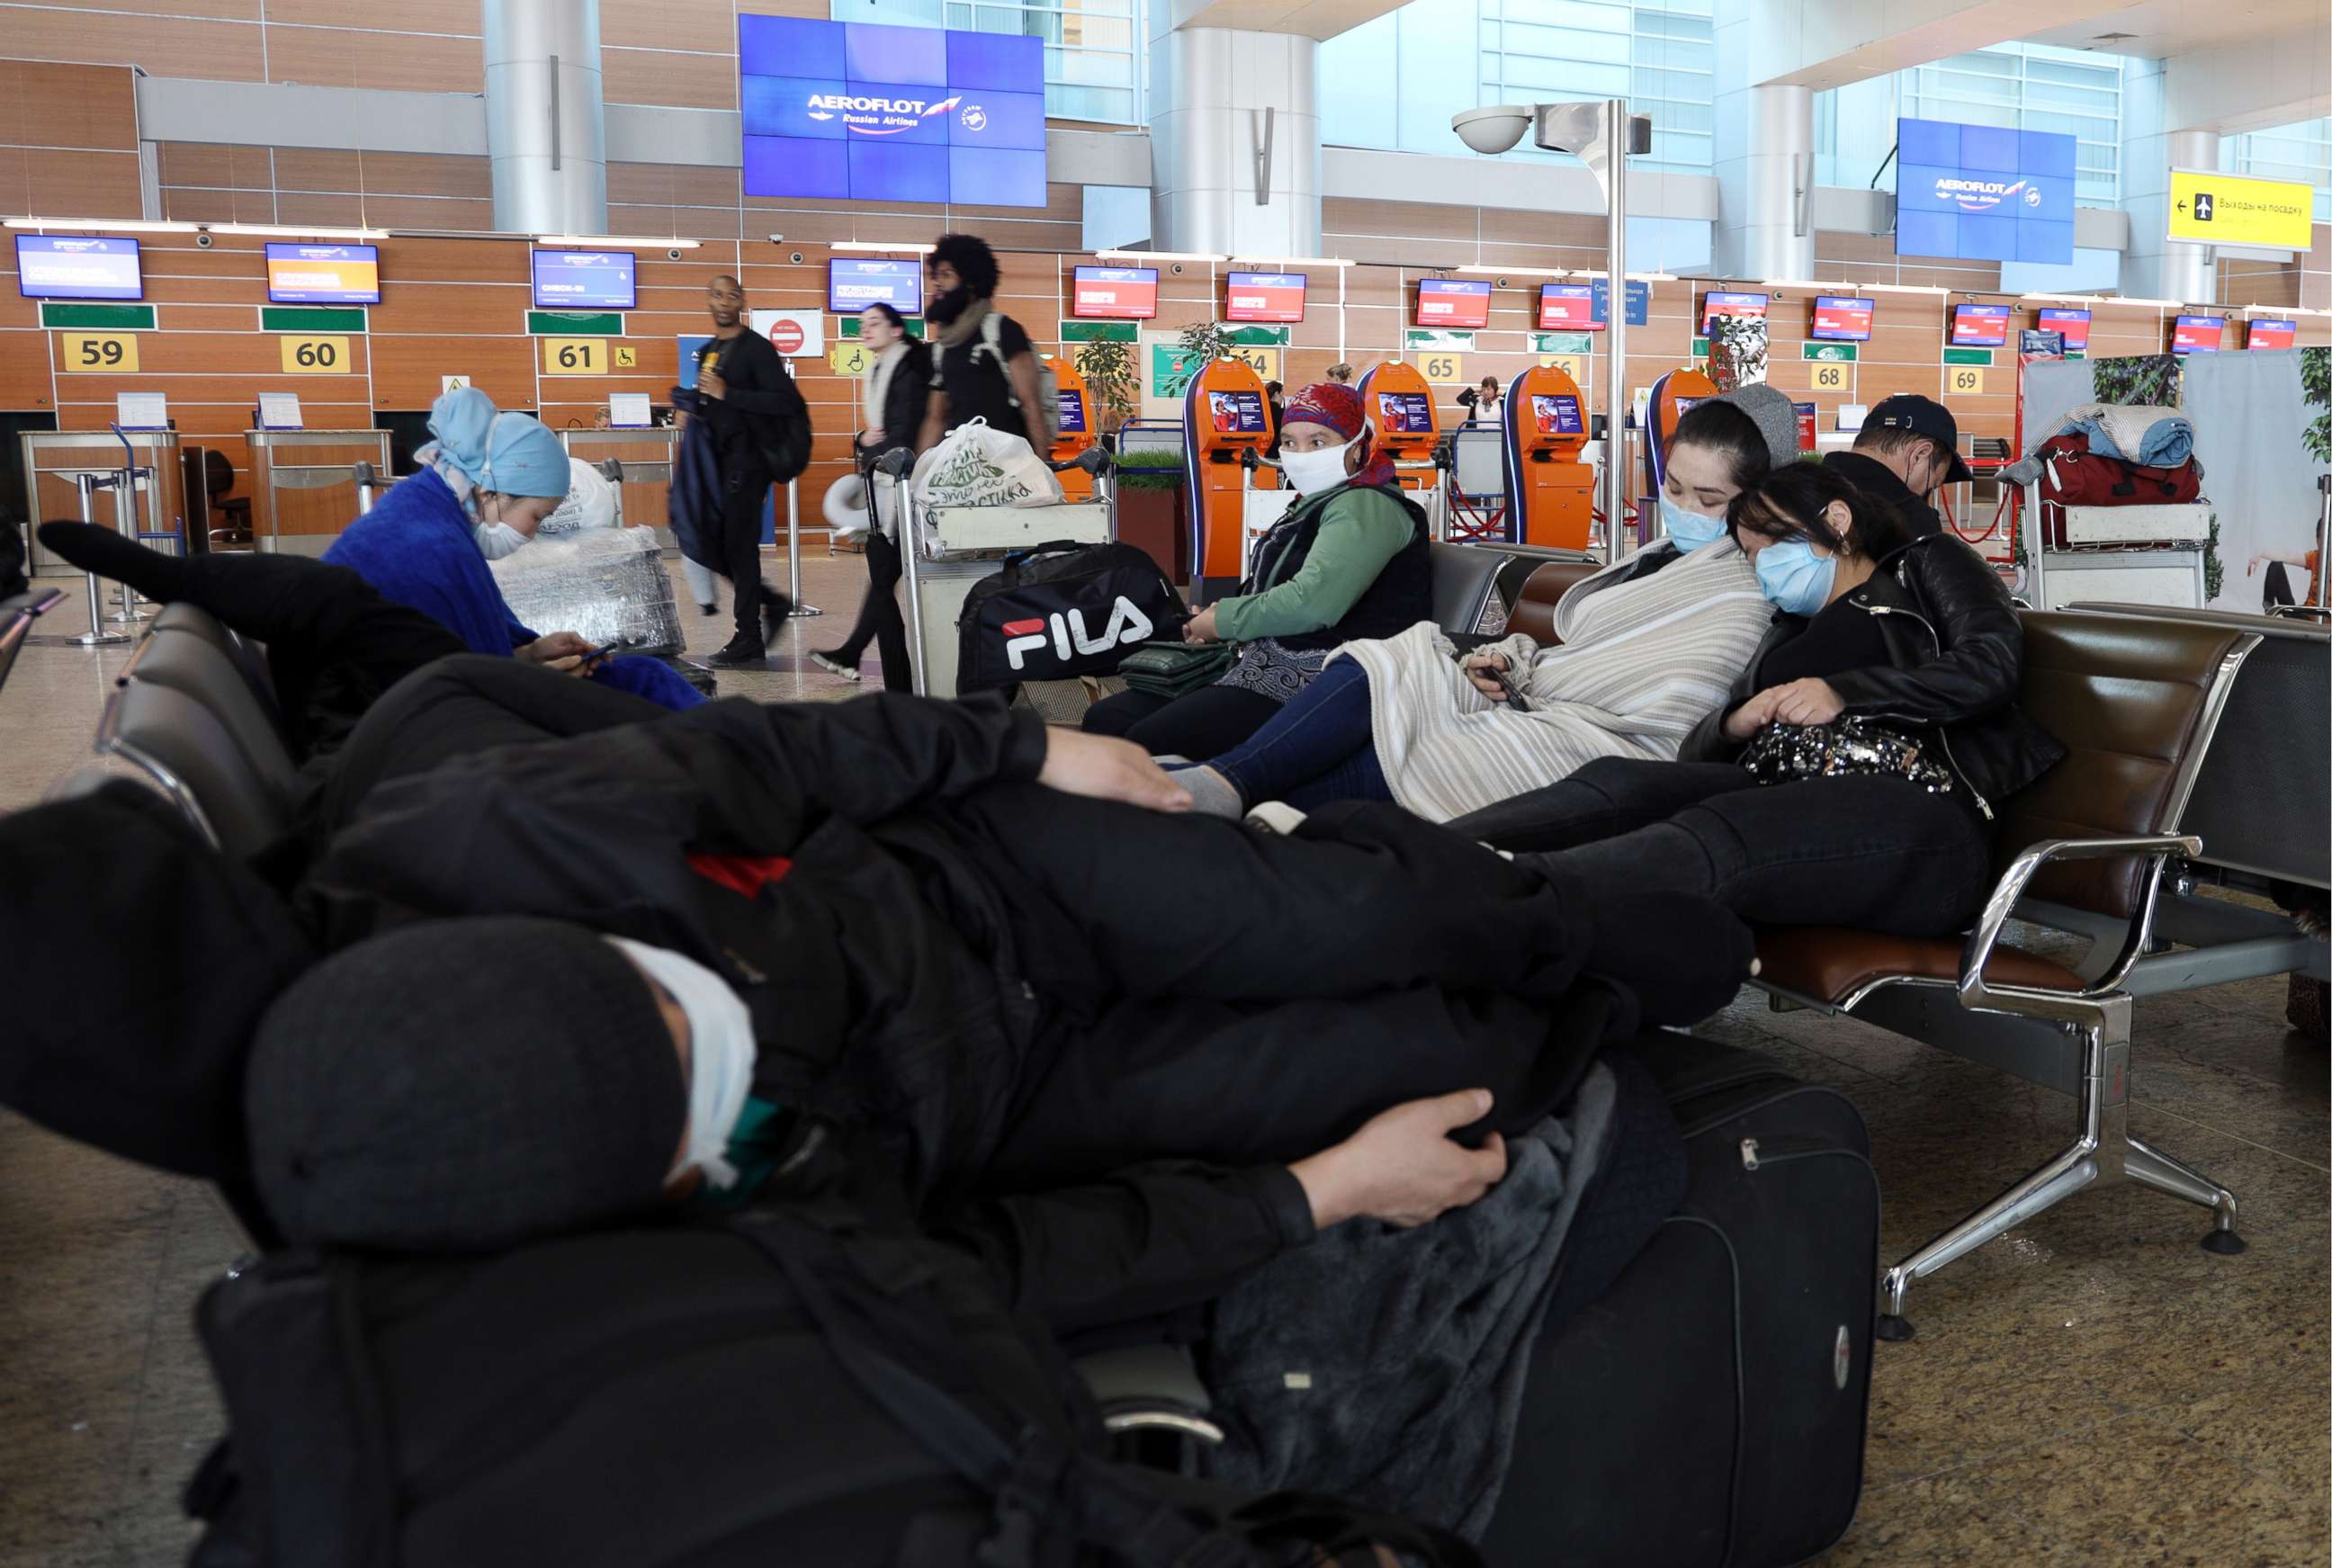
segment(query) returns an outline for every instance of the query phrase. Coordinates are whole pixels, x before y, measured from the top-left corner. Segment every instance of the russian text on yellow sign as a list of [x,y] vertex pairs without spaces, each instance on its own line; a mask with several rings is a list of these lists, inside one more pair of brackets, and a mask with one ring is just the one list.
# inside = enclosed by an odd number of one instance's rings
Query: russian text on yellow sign
[[282,368],[283,374],[341,375],[353,373],[349,338],[343,336],[310,337],[306,336],[284,336],[279,339]]
[[608,345],[605,339],[594,338],[542,338],[542,374],[554,376],[604,374],[609,368]]
[[139,368],[139,348],[134,335],[84,332],[67,332],[60,335],[64,370],[76,373],[104,372],[136,373]]
[[2168,234],[2172,240],[2270,247],[2306,252],[2311,247],[2313,192],[2308,184],[2238,177],[2209,171],[2172,169]]

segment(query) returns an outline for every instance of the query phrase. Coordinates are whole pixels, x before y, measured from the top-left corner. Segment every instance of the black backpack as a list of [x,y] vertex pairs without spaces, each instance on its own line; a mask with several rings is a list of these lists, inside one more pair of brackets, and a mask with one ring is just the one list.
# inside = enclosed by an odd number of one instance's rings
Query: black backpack
[[502,1568],[535,1562],[571,1568],[766,1568],[766,1564],[980,1564],[987,1568],[1261,1568],[1382,1542],[1427,1563],[1477,1563],[1470,1548],[1439,1533],[1294,1494],[1257,1499],[1107,1459],[1097,1411],[1048,1338],[1006,1311],[978,1263],[908,1231],[870,1226],[846,1207],[826,1200],[711,1226],[610,1232],[552,1240],[479,1260],[388,1261],[302,1250],[272,1257],[210,1287],[197,1308],[197,1326],[226,1403],[231,1429],[187,1489],[187,1512],[209,1522],[192,1568]]
[[996,574],[973,584],[959,617],[958,694],[1013,686],[1020,682],[1065,679],[1114,673],[1124,657],[1147,641],[1171,635],[1190,617],[1183,599],[1150,554],[1131,544],[1055,541],[1016,552]]

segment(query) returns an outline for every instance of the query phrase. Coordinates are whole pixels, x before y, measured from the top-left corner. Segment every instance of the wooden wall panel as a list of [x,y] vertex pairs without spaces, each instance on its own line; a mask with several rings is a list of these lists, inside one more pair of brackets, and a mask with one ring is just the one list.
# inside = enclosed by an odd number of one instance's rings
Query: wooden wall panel
[[263,81],[261,27],[254,24],[196,19],[185,14],[152,15],[82,6],[67,9],[0,3],[0,43],[13,58],[27,61],[139,65],[156,75],[190,75],[212,80]]
[[266,30],[268,79],[280,82],[430,92],[476,93],[483,91],[483,44],[478,38],[449,38],[423,33],[270,25]]
[[103,65],[76,65],[8,60],[0,62],[0,145],[135,152],[138,146],[134,79],[125,67]]

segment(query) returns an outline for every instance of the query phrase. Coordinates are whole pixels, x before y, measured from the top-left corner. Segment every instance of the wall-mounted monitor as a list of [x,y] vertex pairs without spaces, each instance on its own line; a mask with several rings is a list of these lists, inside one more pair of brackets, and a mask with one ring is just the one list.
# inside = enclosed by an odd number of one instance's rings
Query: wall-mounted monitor
[[1430,397],[1423,392],[1385,393],[1377,393],[1381,423],[1387,433],[1393,435],[1429,435],[1435,429]]
[[2174,318],[2171,352],[2177,355],[2220,351],[2224,319],[2213,316],[2183,314]]
[[2040,330],[2061,333],[2066,352],[2085,351],[2088,346],[2092,319],[2092,311],[2086,308],[2043,308],[2038,311],[2037,325]]
[[1709,331],[1711,322],[1719,316],[1762,318],[1767,316],[1770,301],[1768,293],[1754,292],[1710,291],[1704,295],[1701,330],[1704,335]]
[[1875,314],[1875,301],[1862,297],[1816,296],[1810,336],[1815,339],[1860,342],[1869,340]]
[[2254,319],[2246,323],[2245,349],[2270,350],[2293,349],[2296,345],[2297,321],[2290,320]]
[[1578,397],[1568,394],[1534,394],[1532,400],[1536,434],[1540,435],[1582,435],[1585,429]]
[[1476,330],[1486,328],[1492,284],[1487,281],[1429,278],[1419,281],[1413,323],[1418,327],[1456,330]]
[[2010,308],[2004,305],[1964,304],[1954,307],[1951,317],[1948,339],[1951,346],[1993,348],[2005,346],[2009,329]]
[[1269,428],[1262,394],[1251,391],[1232,390],[1207,392],[1213,431],[1218,434],[1267,434]]
[[269,242],[264,248],[270,302],[293,304],[372,304],[380,302],[378,246],[370,244],[315,244]]
[[1047,202],[1044,39],[1026,35],[742,14],[737,18],[743,191],[747,196],[1041,207]]
[[139,243],[134,238],[106,238],[17,234],[15,239],[17,285],[21,296],[37,299],[97,301],[139,301],[142,295]]
[[903,317],[920,316],[923,304],[923,264],[918,260],[875,260],[837,258],[827,261],[827,310],[836,314],[857,314],[874,303],[885,304]]
[[633,252],[536,250],[531,253],[533,307],[542,310],[629,311],[636,307],[636,257]]
[[1593,289],[1590,284],[1548,283],[1541,287],[1537,326],[1539,330],[1601,330],[1605,325],[1593,310]]
[[1898,255],[1952,257],[1992,262],[2065,264],[2073,261],[2077,138],[2073,135],[1905,118],[1897,120],[1896,251]]
[[1074,272],[1071,315],[1078,319],[1148,320],[1157,313],[1158,270],[1152,267],[1113,267],[1078,265]]
[[1227,274],[1225,320],[1237,322],[1298,324],[1305,319],[1307,273],[1232,272]]

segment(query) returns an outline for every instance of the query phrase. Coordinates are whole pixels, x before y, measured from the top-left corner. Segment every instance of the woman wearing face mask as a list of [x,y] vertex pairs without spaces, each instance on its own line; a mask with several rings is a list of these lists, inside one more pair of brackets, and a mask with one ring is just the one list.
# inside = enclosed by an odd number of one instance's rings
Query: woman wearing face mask
[[1601,760],[1553,788],[1452,824],[1458,830],[1604,886],[1709,895],[1754,923],[1848,925],[1912,937],[1949,934],[1971,919],[1989,886],[1994,803],[2033,781],[2063,756],[2063,748],[2014,706],[2021,664],[2021,626],[1995,572],[1955,537],[1916,535],[1896,512],[1820,465],[1791,465],[1739,497],[1728,509],[1731,532],[1751,557],[1759,584],[1781,613],[1725,705],[1699,724],[1674,764]]
[[[1599,755],[1668,759],[1746,663],[1772,616],[1745,558],[1714,518],[1663,503],[1674,534],[1571,588],[1553,614],[1561,642],[1544,646],[1517,633],[1458,660],[1441,631],[1427,619],[1384,641],[1349,641],[1315,681],[1244,744],[1179,776],[1202,809],[1228,817],[1274,799],[1306,809],[1339,798],[1390,799],[1432,821],[1447,820],[1542,787]],[[1670,489],[1717,511],[1795,445],[1794,422],[1780,449],[1756,418],[1734,403],[1712,399],[1686,414],[1669,447]]]
[[1290,398],[1279,434],[1279,459],[1285,481],[1303,497],[1255,548],[1250,576],[1238,593],[1202,610],[1182,630],[1188,643],[1228,642],[1239,645],[1232,665],[1218,683],[1174,700],[1129,689],[1088,709],[1083,727],[1090,732],[1125,736],[1158,755],[1208,757],[1229,750],[1256,732],[1319,674],[1333,649],[1348,641],[1393,636],[1431,614],[1431,570],[1428,519],[1395,485],[1391,464],[1372,454],[1360,396],[1349,387],[1323,382]]
[[684,678],[658,661],[638,657],[586,662],[589,645],[571,630],[540,636],[516,621],[486,564],[524,548],[568,494],[572,482],[569,460],[556,436],[531,416],[500,411],[484,393],[467,387],[442,396],[432,407],[428,429],[437,438],[414,454],[419,471],[397,482],[370,512],[352,521],[322,558],[327,563],[349,568],[386,598],[424,613],[450,629],[472,652],[515,656],[581,674],[676,709],[703,701]]

